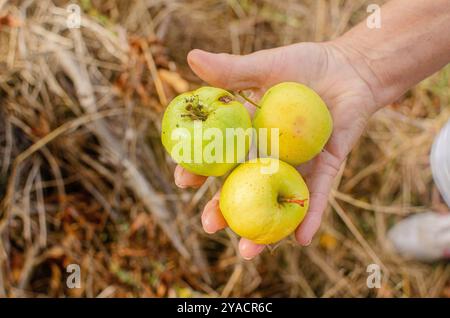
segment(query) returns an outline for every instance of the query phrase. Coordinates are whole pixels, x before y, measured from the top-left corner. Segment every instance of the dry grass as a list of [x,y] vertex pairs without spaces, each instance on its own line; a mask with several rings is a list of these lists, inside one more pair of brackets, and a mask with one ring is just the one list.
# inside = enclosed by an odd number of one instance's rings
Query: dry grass
[[[431,209],[444,210],[431,179],[428,155],[434,135],[450,114],[449,67],[414,88],[403,98],[374,117],[366,133],[348,159],[335,185],[321,230],[309,248],[300,248],[287,239],[251,263],[237,257],[237,238],[229,231],[208,237],[200,228],[200,212],[205,202],[219,188],[220,180],[210,180],[197,191],[180,191],[173,184],[173,163],[166,157],[159,140],[159,124],[165,103],[179,92],[202,84],[188,70],[185,60],[186,53],[193,48],[240,53],[301,41],[330,39],[339,35],[364,17],[366,1],[255,1],[219,0],[83,1],[83,28],[67,30],[65,1],[0,1],[0,296],[67,296],[108,297],[131,296],[249,296],[330,297],[347,296],[410,297],[450,296],[450,267],[443,263],[429,265],[403,260],[391,252],[386,239],[386,230],[397,220],[409,214]],[[366,266],[377,262],[383,269],[382,289],[369,290],[366,286]],[[82,289],[66,289],[66,266],[71,263],[81,264]]]

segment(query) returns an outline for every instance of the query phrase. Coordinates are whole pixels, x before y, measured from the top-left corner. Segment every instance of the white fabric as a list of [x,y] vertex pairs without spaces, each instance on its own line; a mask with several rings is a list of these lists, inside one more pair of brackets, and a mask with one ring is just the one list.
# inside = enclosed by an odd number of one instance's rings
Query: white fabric
[[[428,212],[415,215],[402,220],[389,230],[388,237],[398,252],[405,256],[424,261],[431,261],[438,260],[449,254],[450,250],[450,214],[443,215],[433,212]],[[436,138],[433,144],[430,156],[430,163],[434,181],[446,203],[450,208],[450,120],[440,132]]]
[[450,248],[450,214],[440,214],[433,212],[427,212],[414,215],[403,220],[390,229],[388,233],[388,237],[398,252],[404,256],[424,261],[433,261],[443,258],[448,252]]
[[450,120],[440,132],[436,138],[431,151],[430,160],[433,177],[436,184],[442,196],[450,208]]

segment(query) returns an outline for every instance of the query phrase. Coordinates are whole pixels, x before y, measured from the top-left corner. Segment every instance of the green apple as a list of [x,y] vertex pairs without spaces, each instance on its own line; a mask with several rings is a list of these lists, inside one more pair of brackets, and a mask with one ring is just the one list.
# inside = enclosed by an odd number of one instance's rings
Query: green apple
[[[278,158],[292,165],[298,165],[311,159],[321,152],[331,135],[333,125],[331,116],[327,106],[318,94],[307,86],[293,82],[283,82],[272,87],[265,93],[259,104],[260,108],[256,111],[253,124],[258,134],[258,143],[261,143],[260,137],[267,145],[267,153],[260,155],[262,156],[266,155],[277,156],[271,150],[271,146],[273,142],[278,142],[278,149],[279,151]],[[278,128],[277,136],[273,136],[272,128]],[[261,128],[267,128],[267,134],[263,136]],[[279,140],[272,140],[276,137]]]
[[221,176],[225,174],[239,163],[244,161],[250,147],[252,132],[252,127],[250,115],[242,103],[238,102],[232,94],[225,90],[212,87],[202,87],[194,91],[183,93],[172,100],[168,106],[163,116],[161,137],[163,145],[177,163],[190,172],[205,176]]
[[274,158],[262,158],[252,160],[240,165],[230,173],[223,185],[220,195],[220,209],[229,226],[235,233],[256,243],[263,244],[270,244],[280,240],[293,232],[303,219],[308,208],[309,198],[308,188],[299,172],[289,164]]

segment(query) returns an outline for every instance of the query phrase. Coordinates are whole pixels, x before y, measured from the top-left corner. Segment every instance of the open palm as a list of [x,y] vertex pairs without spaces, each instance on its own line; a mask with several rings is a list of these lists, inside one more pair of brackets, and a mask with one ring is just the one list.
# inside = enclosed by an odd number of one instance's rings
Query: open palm
[[[307,163],[300,165],[298,169],[304,177],[310,190],[310,205],[307,215],[295,232],[296,239],[302,245],[308,245],[319,227],[333,181],[343,161],[361,135],[369,117],[375,108],[374,98],[368,85],[361,78],[342,48],[330,43],[301,43],[274,49],[259,51],[249,55],[241,56],[225,54],[214,54],[198,50],[191,51],[188,56],[188,62],[193,71],[202,79],[211,85],[234,91],[247,90],[253,100],[258,100],[268,88],[280,82],[293,81],[305,84],[315,90],[324,100],[330,109],[334,124],[332,135],[323,152]],[[206,205],[202,215],[202,222],[204,230],[209,233],[213,233],[228,226],[219,209],[219,194],[216,194]],[[175,183],[182,188],[200,186],[206,179],[206,177],[194,175],[185,170],[179,165],[175,171]],[[247,259],[251,259],[263,250],[264,246],[242,238],[239,244],[240,254]],[[247,104],[250,111],[252,106]]]

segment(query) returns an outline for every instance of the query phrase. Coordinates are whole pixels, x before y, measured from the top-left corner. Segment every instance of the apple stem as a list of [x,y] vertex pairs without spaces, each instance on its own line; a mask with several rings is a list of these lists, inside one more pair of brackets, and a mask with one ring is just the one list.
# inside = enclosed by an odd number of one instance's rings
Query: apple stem
[[250,103],[254,106],[258,108],[262,108],[261,107],[249,98],[241,91],[239,91],[238,94],[245,100]]
[[279,200],[279,202],[294,203],[298,204],[302,207],[306,206],[305,205],[305,202],[309,199],[293,199],[283,198]]

